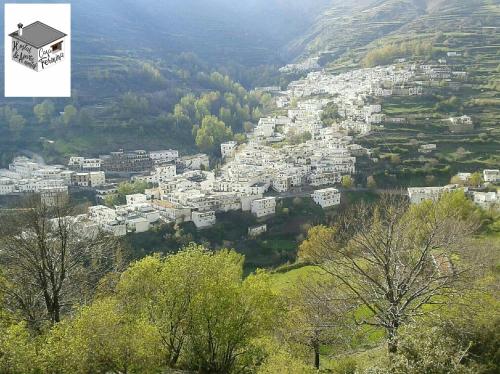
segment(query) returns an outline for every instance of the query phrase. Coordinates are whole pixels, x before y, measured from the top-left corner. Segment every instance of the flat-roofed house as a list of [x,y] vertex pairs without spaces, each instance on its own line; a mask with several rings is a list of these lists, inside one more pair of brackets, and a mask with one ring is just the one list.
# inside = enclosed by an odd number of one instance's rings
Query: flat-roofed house
[[251,206],[251,211],[255,216],[259,218],[271,215],[275,213],[276,207],[276,198],[272,197],[268,197],[260,199],[259,199],[252,201]]
[[196,227],[199,228],[206,228],[211,226],[215,224],[216,220],[215,211],[208,211],[204,212],[194,211],[192,213],[192,220]]
[[483,170],[483,178],[485,182],[495,183],[500,181],[500,170],[496,169],[487,169]]
[[323,208],[331,207],[340,204],[340,199],[341,195],[339,191],[335,188],[325,188],[327,189],[316,190],[311,196],[314,202],[318,204]]

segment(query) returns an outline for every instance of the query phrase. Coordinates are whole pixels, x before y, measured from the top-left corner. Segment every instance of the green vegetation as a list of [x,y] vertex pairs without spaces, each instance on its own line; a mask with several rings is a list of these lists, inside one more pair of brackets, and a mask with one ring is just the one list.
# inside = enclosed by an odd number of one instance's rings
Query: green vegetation
[[[244,125],[259,119],[265,107],[269,106],[271,97],[267,94],[247,90],[226,76],[216,72],[204,73],[208,67],[193,57],[186,57],[177,62],[183,69],[177,70],[173,79],[180,80],[183,86],[196,88],[170,89],[172,83],[165,78],[166,68],[151,62],[147,63],[148,69],[157,69],[151,78],[141,80],[147,72],[135,66],[143,61],[123,59],[115,61],[111,58],[113,69],[105,77],[101,69],[99,75],[84,78],[93,82],[95,100],[80,100],[77,92],[68,100],[47,99],[34,104],[13,107],[7,105],[0,107],[0,165],[5,166],[20,149],[29,149],[43,155],[48,162],[65,162],[68,156],[77,154],[95,156],[119,149],[155,149],[174,148],[184,152],[194,152],[197,146],[216,155],[215,151],[221,140],[234,139],[241,141]],[[207,134],[204,130],[197,136],[205,118],[213,116],[229,128],[221,139],[212,140],[213,125]],[[109,95],[108,89],[125,77],[130,81],[141,81],[104,100],[100,99],[101,95]],[[163,90],[161,94],[156,93],[159,88]],[[7,138],[16,140],[8,142]]]
[[[82,258],[64,281],[59,319],[43,317],[52,315],[38,293],[45,285],[37,282],[12,282],[12,270],[32,258],[19,251],[18,240],[33,253],[43,254],[35,244],[43,239],[54,256],[62,247],[49,245],[64,238],[51,234],[66,226],[46,226],[47,234],[36,233],[33,242],[31,236],[2,235],[0,263],[0,371],[11,373],[155,373],[171,369],[212,373],[314,373],[315,369],[335,373],[471,373],[490,374],[498,371],[498,299],[496,294],[499,278],[498,266],[499,256],[498,238],[482,231],[477,239],[470,235],[476,230],[480,212],[461,193],[452,193],[435,203],[429,201],[409,207],[397,199],[384,197],[377,203],[357,205],[334,226],[313,226],[300,248],[301,262],[268,272],[259,270],[244,277],[242,254],[223,248],[214,252],[194,244],[185,245],[177,254],[147,256],[122,267],[118,257],[100,271],[87,272],[87,265],[96,270],[95,264]],[[26,217],[39,217],[31,222],[39,228],[55,211],[27,211],[13,214],[6,222],[18,225]],[[72,240],[67,247],[72,257],[88,249],[89,241]],[[75,292],[74,277],[83,277],[86,292]],[[16,295],[41,303],[15,304]],[[28,319],[39,315],[43,323],[35,325]],[[393,287],[391,292],[378,292],[379,288]],[[60,266],[55,266],[55,274],[62,275]],[[399,313],[385,313],[398,307]],[[81,235],[72,231],[69,237]],[[17,261],[9,261],[15,253]]]
[[231,139],[232,137],[232,133],[231,129],[225,126],[224,122],[211,115],[208,115],[203,118],[201,126],[196,132],[195,142],[199,149],[203,152],[212,154],[219,151],[220,147],[220,144]]
[[140,193],[144,193],[145,189],[149,187],[147,182],[136,181],[134,182],[123,182],[118,185],[117,192],[114,194],[106,196],[105,203],[107,206],[111,206],[122,205],[126,203],[126,195],[128,195]]
[[415,39],[417,40],[403,41],[397,43],[387,44],[371,50],[367,53],[361,62],[362,65],[366,67],[371,67],[393,63],[397,58],[426,59],[431,59],[434,50],[432,41]]

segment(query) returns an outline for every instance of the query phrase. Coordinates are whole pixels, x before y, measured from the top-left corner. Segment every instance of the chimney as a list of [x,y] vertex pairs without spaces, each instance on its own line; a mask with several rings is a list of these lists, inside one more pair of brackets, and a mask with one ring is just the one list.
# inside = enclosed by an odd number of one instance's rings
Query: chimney
[[20,23],[16,26],[18,26],[18,36],[22,36],[23,32],[23,25],[24,24]]

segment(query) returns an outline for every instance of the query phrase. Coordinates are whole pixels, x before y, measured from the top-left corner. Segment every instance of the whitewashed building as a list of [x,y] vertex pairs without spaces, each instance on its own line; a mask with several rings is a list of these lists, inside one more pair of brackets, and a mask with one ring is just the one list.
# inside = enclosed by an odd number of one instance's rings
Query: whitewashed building
[[495,205],[499,205],[500,203],[500,195],[496,192],[478,192],[474,191],[473,194],[473,199],[475,203],[485,209],[487,209]]
[[265,198],[259,199],[252,201],[251,206],[251,211],[255,216],[259,218],[275,214],[276,208],[276,198],[272,197],[267,197]]
[[178,150],[174,150],[171,149],[167,150],[163,150],[153,151],[149,152],[149,156],[153,161],[153,162],[157,164],[160,163],[165,163],[170,162],[175,160],[179,157],[179,153]]
[[455,185],[447,185],[449,186],[437,187],[412,187],[408,188],[408,193],[410,200],[411,204],[417,204],[423,201],[428,200],[436,201],[440,198],[443,193],[451,191],[456,189],[458,187]]
[[129,195],[126,195],[126,204],[129,205],[133,205],[137,204],[146,203],[147,201],[147,196],[144,194],[133,194]]
[[194,211],[192,213],[192,220],[196,227],[200,229],[207,228],[215,224],[216,222],[216,218],[215,211],[208,211],[204,212]]
[[340,191],[335,188],[328,188],[326,189],[316,190],[311,196],[313,200],[316,204],[319,204],[322,208],[326,208],[338,205],[340,204],[341,195]]
[[263,233],[267,232],[267,225],[265,224],[261,224],[263,225],[258,225],[249,227],[248,230],[248,236],[252,238],[254,238],[258,236],[263,234]]
[[228,157],[232,157],[234,154],[237,146],[237,142],[235,141],[231,141],[227,142],[221,143],[221,154],[223,159]]
[[500,181],[500,170],[496,169],[486,169],[484,170],[483,171],[483,178],[485,182],[494,183],[496,183]]

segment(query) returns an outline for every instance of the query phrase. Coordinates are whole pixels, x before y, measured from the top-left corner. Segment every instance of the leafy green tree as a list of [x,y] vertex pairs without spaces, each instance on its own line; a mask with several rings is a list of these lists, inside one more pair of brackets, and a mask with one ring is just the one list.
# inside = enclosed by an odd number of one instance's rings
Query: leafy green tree
[[49,123],[53,116],[55,112],[55,107],[52,101],[48,100],[44,100],[43,102],[34,106],[33,110],[36,117],[39,123]]
[[26,123],[25,119],[22,115],[18,114],[13,114],[8,120],[9,129],[14,133],[16,134],[20,133],[23,129]]
[[232,130],[214,116],[208,115],[203,118],[201,127],[198,130],[196,134],[196,144],[201,151],[209,153],[214,153],[218,150],[221,143],[229,140],[233,138]]
[[239,144],[243,144],[246,140],[247,139],[245,134],[239,133],[238,133],[234,135],[234,140]]
[[255,344],[254,339],[262,336],[271,331],[277,317],[277,307],[274,296],[270,289],[269,277],[265,274],[260,272],[250,276],[242,281],[242,257],[232,252],[221,252],[224,254],[203,268],[202,273],[205,273],[200,291],[193,300],[193,321],[189,332],[190,338],[189,347],[187,353],[194,367],[203,372],[214,372],[225,373],[236,372],[259,361],[266,354]]
[[342,187],[346,189],[349,189],[353,187],[353,182],[352,177],[348,175],[343,175],[341,181]]
[[469,186],[474,187],[479,187],[483,183],[483,179],[481,173],[477,172],[474,172],[467,181]]
[[168,367],[185,367],[204,372],[233,372],[248,365],[255,365],[258,357],[264,357],[265,353],[253,343],[255,339],[267,334],[276,318],[277,297],[270,291],[268,276],[260,272],[243,280],[242,256],[231,251],[223,250],[214,254],[200,246],[192,244],[177,254],[164,257],[154,256],[143,259],[133,264],[122,276],[117,286],[116,297],[127,314],[138,319],[143,319],[154,328],[160,338],[159,349],[163,364]]
[[161,339],[161,350],[164,363],[169,367],[175,367],[188,339],[188,326],[192,323],[191,308],[192,299],[199,290],[197,271],[199,267],[204,265],[205,256],[209,254],[200,247],[192,245],[178,254],[163,259],[158,256],[148,257],[134,264],[123,274],[117,287],[118,297],[131,314],[144,317],[156,328]]
[[125,204],[127,195],[135,194],[140,193],[144,193],[145,189],[149,186],[147,182],[139,181],[132,182],[123,182],[119,184],[117,190],[116,194],[106,196],[105,201],[106,206],[113,206],[123,204]]
[[274,374],[278,373],[295,374],[312,374],[318,372],[312,367],[307,365],[299,359],[295,357],[290,353],[283,349],[278,347],[274,347],[273,352],[264,360],[262,364],[257,371],[257,374]]
[[118,108],[118,114],[124,118],[136,118],[146,113],[150,107],[148,99],[144,97],[141,97],[136,94],[132,92],[127,92],[121,96]]
[[64,109],[63,117],[63,121],[65,125],[68,125],[73,123],[77,118],[78,114],[78,110],[72,105],[66,105]]
[[92,305],[81,308],[75,318],[63,321],[54,327],[49,333],[41,354],[44,362],[44,372],[79,373],[132,373],[136,372],[145,373],[156,373],[161,364],[157,350],[159,346],[160,337],[154,327],[143,319],[128,315],[122,311],[117,301],[110,298],[100,300],[94,301]]
[[24,322],[10,324],[3,321],[0,324],[0,372],[7,374],[19,374],[36,373],[38,361],[37,350],[36,344]]

